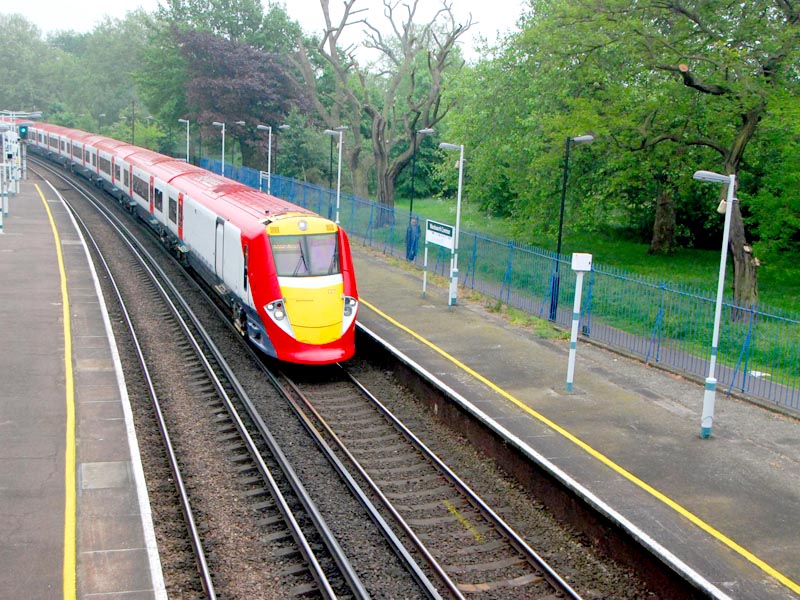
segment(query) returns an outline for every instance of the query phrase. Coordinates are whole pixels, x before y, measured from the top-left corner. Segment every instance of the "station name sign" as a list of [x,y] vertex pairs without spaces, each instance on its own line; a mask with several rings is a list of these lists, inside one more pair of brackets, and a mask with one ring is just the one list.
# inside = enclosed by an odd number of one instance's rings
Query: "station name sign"
[[426,235],[425,242],[430,243],[453,250],[455,237],[454,232],[454,227],[450,225],[430,220],[426,220]]

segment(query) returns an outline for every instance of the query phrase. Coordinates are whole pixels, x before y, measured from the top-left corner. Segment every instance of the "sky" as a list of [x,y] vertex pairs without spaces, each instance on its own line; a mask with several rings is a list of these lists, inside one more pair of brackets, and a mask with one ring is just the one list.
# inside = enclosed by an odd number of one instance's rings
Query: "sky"
[[[21,3],[15,3],[13,8],[3,8],[0,12],[21,14],[38,27],[45,34],[61,30],[90,31],[107,16],[113,18],[123,18],[127,12],[140,7],[149,12],[158,8],[158,0],[26,0]],[[462,52],[471,60],[476,58],[474,49],[478,35],[495,42],[497,32],[504,33],[513,29],[527,0],[448,0],[458,22],[465,22],[471,13],[474,24],[463,37]],[[283,0],[289,15],[300,23],[304,30],[311,32],[320,30],[323,24],[319,0]],[[353,8],[370,8],[370,17],[381,17],[382,0],[357,0]],[[418,8],[418,20],[432,15],[434,9],[442,4],[436,0],[420,0]],[[344,0],[329,0],[333,19],[341,15]],[[360,26],[352,28],[360,31]]]

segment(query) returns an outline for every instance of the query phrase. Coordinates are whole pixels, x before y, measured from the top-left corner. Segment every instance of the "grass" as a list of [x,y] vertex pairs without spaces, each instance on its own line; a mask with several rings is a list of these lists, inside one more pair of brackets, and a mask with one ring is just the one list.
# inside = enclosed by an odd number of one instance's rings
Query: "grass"
[[[587,252],[593,254],[593,262],[628,272],[709,292],[716,293],[720,261],[720,250],[704,250],[680,249],[671,255],[651,255],[647,253],[649,245],[613,236],[569,231],[568,235],[562,235],[562,254],[567,255],[573,252]],[[763,306],[800,314],[800,267],[791,256],[762,263],[758,273],[759,302]],[[505,239],[513,239],[512,224],[504,219],[488,218],[468,203],[462,202],[460,229],[478,232]],[[453,224],[456,218],[455,202],[451,199],[414,198],[414,212],[426,218]],[[557,241],[554,235],[532,245],[552,251],[556,251]],[[733,266],[729,255],[725,294],[731,292]],[[408,202],[402,199],[395,201],[398,208],[407,209]]]

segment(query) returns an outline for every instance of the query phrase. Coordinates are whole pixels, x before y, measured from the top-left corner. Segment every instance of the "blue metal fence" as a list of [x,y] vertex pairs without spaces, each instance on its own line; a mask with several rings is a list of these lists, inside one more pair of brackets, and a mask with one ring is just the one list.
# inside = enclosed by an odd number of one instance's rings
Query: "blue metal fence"
[[[652,363],[704,379],[707,374],[716,297],[711,293],[645,278],[596,263],[585,279],[580,331],[583,335]],[[800,318],[760,306],[758,310],[735,307],[729,299],[724,300],[716,372],[719,390],[739,392],[793,409],[800,409]],[[560,280],[554,321],[568,329],[571,325],[575,283],[569,257],[524,244],[461,230],[459,244],[459,284],[537,317],[550,317],[552,282],[558,260]],[[367,199],[341,193],[339,206],[340,222],[352,240],[405,259],[406,230],[410,215]],[[272,174],[271,193],[332,219],[336,210],[336,191]],[[449,277],[450,251],[436,246],[430,246],[428,271]],[[259,170],[226,166],[225,175],[258,189]],[[220,161],[205,159],[200,163],[207,169],[220,173]],[[423,254],[418,252],[413,262],[421,267]]]

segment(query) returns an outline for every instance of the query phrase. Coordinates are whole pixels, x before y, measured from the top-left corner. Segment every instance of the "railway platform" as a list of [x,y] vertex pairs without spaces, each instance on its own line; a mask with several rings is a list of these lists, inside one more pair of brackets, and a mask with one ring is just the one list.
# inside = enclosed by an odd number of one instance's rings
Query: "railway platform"
[[566,391],[570,332],[554,337],[510,324],[507,319],[476,302],[460,299],[450,308],[445,281],[438,287],[430,282],[422,296],[422,272],[400,259],[383,255],[352,242],[360,299],[358,325],[455,395],[464,409],[477,417],[630,534],[708,597],[744,600],[786,600],[800,598],[800,422],[796,415],[784,414],[718,392],[712,438],[700,439],[700,421],[704,389],[702,382],[691,381],[593,345],[580,337],[577,344],[573,387]]
[[19,195],[11,195],[0,235],[0,539],[0,597],[40,600],[83,598],[141,600],[166,598],[144,480],[121,367],[97,278],[89,263],[86,245],[57,193],[44,182],[32,178],[22,181]]

